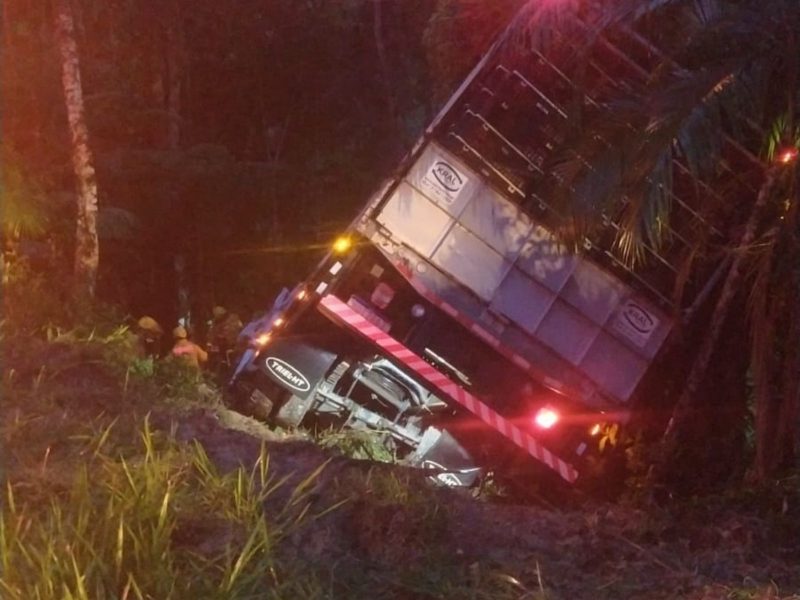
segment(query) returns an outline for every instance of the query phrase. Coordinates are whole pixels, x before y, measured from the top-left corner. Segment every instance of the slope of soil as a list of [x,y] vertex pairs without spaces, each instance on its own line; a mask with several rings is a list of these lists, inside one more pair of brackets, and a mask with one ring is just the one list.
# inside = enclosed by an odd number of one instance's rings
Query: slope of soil
[[[326,451],[300,436],[288,437],[222,407],[212,387],[184,381],[178,386],[148,376],[137,380],[107,357],[104,349],[90,345],[29,343],[29,348],[5,348],[2,429],[4,475],[14,493],[34,503],[63,496],[81,464],[89,464],[83,439],[89,431],[105,431],[112,422],[116,444],[132,446],[145,420],[184,446],[198,442],[221,472],[253,468],[264,445],[272,478],[285,481],[264,501],[265,514],[276,514],[290,501],[295,487],[309,485],[304,513],[321,516],[303,520],[275,548],[276,556],[294,572],[321,582],[307,598],[582,598],[800,599],[800,498],[797,483],[733,500],[715,496],[677,503],[662,509],[587,503],[578,508],[510,505],[472,497],[468,492],[437,488],[412,470],[355,460]],[[197,552],[214,552],[221,543],[213,514],[197,520],[172,543],[189,544]],[[284,597],[264,587],[263,598]]]

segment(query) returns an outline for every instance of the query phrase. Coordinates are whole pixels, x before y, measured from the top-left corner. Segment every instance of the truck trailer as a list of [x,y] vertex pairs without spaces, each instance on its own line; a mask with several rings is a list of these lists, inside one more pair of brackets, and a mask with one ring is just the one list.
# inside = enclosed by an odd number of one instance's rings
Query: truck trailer
[[[573,37],[553,29],[547,50],[519,43],[511,26],[489,49],[446,104],[393,175],[370,199],[313,272],[249,329],[248,344],[229,386],[238,402],[265,419],[291,428],[309,422],[367,430],[403,463],[429,470],[431,476],[448,485],[471,486],[487,472],[498,472],[523,460],[532,475],[545,472],[574,483],[609,425],[627,421],[635,410],[638,389],[682,316],[697,309],[715,283],[713,259],[684,269],[699,236],[723,238],[708,209],[717,198],[713,185],[696,179],[677,152],[671,163],[673,182],[666,242],[657,248],[643,243],[644,258],[635,268],[617,253],[622,214],[603,215],[603,226],[583,239],[579,247],[565,247],[556,232],[571,218],[544,193],[559,175],[547,169],[553,154],[570,131],[571,102],[580,101],[584,114],[602,114],[608,98],[642,85],[663,54],[633,29],[620,26],[597,37],[576,82],[575,58],[581,51]],[[744,191],[757,186],[758,161],[728,140],[720,178],[736,177]],[[673,292],[680,277],[682,293],[677,299]]]

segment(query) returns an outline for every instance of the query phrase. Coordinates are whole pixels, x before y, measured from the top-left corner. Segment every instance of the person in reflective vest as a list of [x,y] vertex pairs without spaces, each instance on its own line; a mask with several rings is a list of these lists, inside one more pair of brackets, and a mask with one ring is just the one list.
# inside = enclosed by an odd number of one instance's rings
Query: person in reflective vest
[[208,355],[206,351],[198,345],[188,339],[188,333],[184,327],[178,326],[173,331],[173,335],[175,342],[171,352],[172,356],[179,357],[187,364],[199,370],[208,360]]
[[136,337],[134,341],[137,358],[158,357],[161,349],[161,339],[163,334],[163,330],[156,320],[148,316],[142,316],[137,322],[134,332]]

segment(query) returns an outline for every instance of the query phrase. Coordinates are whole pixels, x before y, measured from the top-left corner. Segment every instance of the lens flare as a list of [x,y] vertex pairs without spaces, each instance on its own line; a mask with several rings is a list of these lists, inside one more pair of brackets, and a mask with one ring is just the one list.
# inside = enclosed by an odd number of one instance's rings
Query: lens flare
[[343,236],[336,239],[333,245],[334,252],[341,254],[347,252],[352,246],[352,241],[349,237]]
[[559,421],[560,417],[558,413],[553,409],[549,407],[543,407],[534,415],[534,421],[535,425],[543,429],[550,429]]
[[777,157],[778,162],[783,164],[787,164],[793,161],[797,158],[798,154],[798,149],[793,147],[783,150]]

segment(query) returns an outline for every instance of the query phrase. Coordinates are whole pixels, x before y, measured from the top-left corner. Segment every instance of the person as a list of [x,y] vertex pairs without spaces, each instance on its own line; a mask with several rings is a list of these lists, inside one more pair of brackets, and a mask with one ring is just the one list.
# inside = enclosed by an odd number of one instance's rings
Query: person
[[159,357],[160,352],[160,347],[163,334],[163,330],[156,320],[148,316],[142,316],[137,322],[135,330],[136,340],[135,339],[136,351],[137,358]]
[[171,352],[172,356],[179,357],[185,362],[199,371],[201,367],[208,361],[208,353],[198,345],[188,339],[188,331],[182,326],[178,326],[173,331],[173,336],[175,342]]
[[229,358],[228,354],[235,349],[239,334],[243,327],[241,320],[235,313],[229,312],[223,306],[215,306],[212,311],[213,319],[208,332],[208,348],[211,353],[215,354],[217,362],[226,364]]

